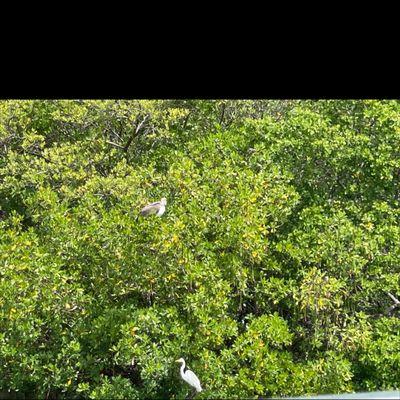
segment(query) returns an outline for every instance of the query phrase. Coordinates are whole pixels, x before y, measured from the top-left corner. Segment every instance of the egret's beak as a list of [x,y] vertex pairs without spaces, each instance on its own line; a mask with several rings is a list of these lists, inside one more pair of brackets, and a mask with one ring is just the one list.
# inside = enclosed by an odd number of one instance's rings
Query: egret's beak
[[180,362],[180,360],[175,360],[175,362]]

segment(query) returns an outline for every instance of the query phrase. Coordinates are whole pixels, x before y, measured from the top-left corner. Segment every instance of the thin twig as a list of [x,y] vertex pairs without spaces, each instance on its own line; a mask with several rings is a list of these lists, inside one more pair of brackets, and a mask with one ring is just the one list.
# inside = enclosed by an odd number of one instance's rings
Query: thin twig
[[27,154],[41,158],[45,160],[45,161],[49,163],[53,163],[53,161],[52,161],[41,154],[39,153],[37,153],[33,151],[25,150],[24,153]]
[[106,143],[119,148],[124,149],[125,147],[119,144],[106,140]]
[[122,140],[121,136],[113,129],[111,129],[112,133],[116,136],[118,137],[118,139]]

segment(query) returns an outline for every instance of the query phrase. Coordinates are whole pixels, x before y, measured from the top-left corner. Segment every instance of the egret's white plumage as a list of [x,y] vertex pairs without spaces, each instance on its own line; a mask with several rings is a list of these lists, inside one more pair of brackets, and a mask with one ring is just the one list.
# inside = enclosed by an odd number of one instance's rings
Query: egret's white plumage
[[201,392],[202,390],[200,382],[197,376],[192,371],[188,369],[184,372],[185,366],[185,362],[183,358],[179,359],[175,361],[178,362],[182,364],[180,369],[180,373],[183,380],[196,389],[197,392]]
[[166,198],[162,198],[160,201],[156,202],[150,204],[145,206],[140,212],[142,216],[148,216],[154,214],[156,214],[156,216],[162,216],[166,210],[166,206],[167,202]]

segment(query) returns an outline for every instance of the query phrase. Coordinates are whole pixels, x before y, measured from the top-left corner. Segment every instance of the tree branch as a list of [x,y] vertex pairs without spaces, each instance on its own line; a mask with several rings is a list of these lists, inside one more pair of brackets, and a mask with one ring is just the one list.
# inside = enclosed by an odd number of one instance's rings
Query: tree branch
[[219,123],[221,125],[223,122],[224,116],[225,114],[226,104],[225,101],[222,105],[222,111]]
[[125,147],[119,144],[106,140],[106,143],[119,148],[124,149],[125,149]]
[[386,309],[386,314],[390,314],[395,308],[400,306],[400,301],[394,296],[389,292],[388,291],[388,296],[393,300],[395,304],[394,304]]
[[27,154],[40,158],[44,159],[47,163],[53,163],[53,161],[52,161],[46,157],[39,153],[37,153],[34,151],[24,150],[23,153]]
[[142,126],[149,116],[148,113],[138,125],[135,130],[135,132],[133,133],[124,147],[124,151],[127,152],[135,136],[137,136],[137,135],[140,130]]
[[190,114],[191,114],[191,111],[189,111],[185,118],[183,126],[183,129],[187,129],[186,128]]

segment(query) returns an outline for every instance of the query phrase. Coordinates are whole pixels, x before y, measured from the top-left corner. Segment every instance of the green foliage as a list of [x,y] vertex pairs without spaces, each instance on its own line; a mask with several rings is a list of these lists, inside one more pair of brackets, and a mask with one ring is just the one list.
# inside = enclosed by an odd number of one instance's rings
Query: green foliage
[[378,390],[382,388],[387,389],[397,389],[400,376],[400,340],[399,336],[400,328],[400,323],[399,319],[387,318],[382,318],[375,323],[373,334],[371,339],[361,351],[357,364],[357,373],[365,379],[360,379],[359,385],[362,389],[371,390]]
[[[390,296],[400,297],[399,203],[400,197],[400,103],[396,101],[240,101],[217,100],[65,101],[9,101],[0,103],[0,390],[18,391],[37,398],[184,398],[191,389],[180,377],[176,359],[182,356],[198,376],[204,389],[197,398],[284,396],[400,388],[399,311]],[[139,211],[145,204],[167,197],[167,212],[161,217],[140,218]]]
[[140,399],[137,391],[132,386],[129,380],[120,376],[117,376],[110,379],[104,378],[99,386],[94,389],[90,394],[89,398],[95,400],[100,400],[115,399],[119,400],[130,399]]

